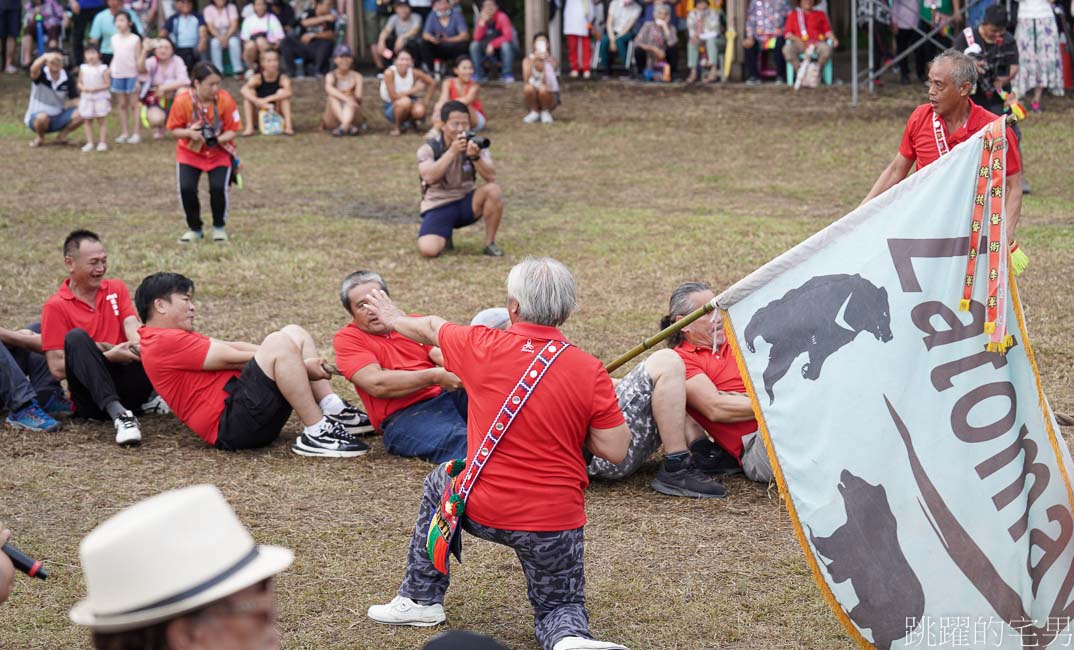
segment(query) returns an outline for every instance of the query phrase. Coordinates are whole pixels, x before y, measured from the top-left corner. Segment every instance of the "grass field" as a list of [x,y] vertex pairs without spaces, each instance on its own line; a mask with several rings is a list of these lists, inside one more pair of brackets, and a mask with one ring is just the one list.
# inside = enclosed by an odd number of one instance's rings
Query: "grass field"
[[[418,186],[414,158],[418,136],[389,137],[372,82],[366,85],[370,133],[358,138],[334,139],[315,131],[322,104],[313,81],[299,82],[294,138],[242,140],[247,189],[231,193],[230,245],[175,245],[184,227],[175,186],[173,143],[153,142],[84,155],[76,147],[29,149],[30,133],[21,124],[29,83],[7,76],[0,80],[0,324],[11,327],[38,319],[40,306],[64,277],[60,244],[68,230],[86,226],[100,233],[109,249],[110,273],[134,287],[150,271],[180,271],[196,281],[200,330],[216,337],[258,341],[271,330],[292,322],[305,325],[322,345],[348,320],[336,296],[339,279],[356,268],[378,269],[404,307],[462,322],[482,307],[503,304],[506,271],[526,254],[553,255],[575,271],[581,307],[563,331],[581,347],[608,361],[654,331],[672,287],[687,279],[705,279],[722,288],[854,208],[894,153],[906,118],[925,93],[919,86],[894,89],[851,110],[846,88],[794,93],[784,88],[660,88],[618,84],[568,85],[553,127],[522,126],[518,87],[483,90],[498,177],[509,203],[499,241],[506,258],[483,258],[480,233],[471,229],[456,237],[456,253],[431,261],[416,256]],[[12,599],[0,611],[0,648],[87,648],[87,633],[68,624],[66,611],[84,594],[76,555],[79,538],[119,509],[162,490],[204,481],[219,485],[259,541],[295,548],[297,562],[277,581],[286,648],[418,648],[435,630],[383,628],[365,619],[367,606],[391,599],[401,576],[425,463],[386,455],[378,440],[367,457],[336,462],[295,457],[282,441],[294,435],[296,419],[271,449],[231,455],[209,449],[172,417],[146,417],[141,448],[119,449],[110,424],[69,424],[58,434],[32,435],[0,429],[0,519],[15,531],[17,545],[46,561],[54,575],[46,584],[19,578]],[[593,633],[638,649],[853,647],[816,588],[776,490],[737,478],[727,481],[730,497],[715,503],[662,497],[649,489],[656,461],[623,484],[593,484],[587,495],[587,593]],[[1074,110],[1069,100],[1053,100],[1024,126],[1024,158],[1034,194],[1026,198],[1019,238],[1033,262],[1020,287],[1046,391],[1056,411],[1074,412],[1074,345],[1071,340],[1074,185],[1070,184]],[[450,624],[494,635],[511,648],[536,649],[521,571],[510,550],[471,540],[445,605]],[[353,400],[353,390],[339,382],[337,391]]]

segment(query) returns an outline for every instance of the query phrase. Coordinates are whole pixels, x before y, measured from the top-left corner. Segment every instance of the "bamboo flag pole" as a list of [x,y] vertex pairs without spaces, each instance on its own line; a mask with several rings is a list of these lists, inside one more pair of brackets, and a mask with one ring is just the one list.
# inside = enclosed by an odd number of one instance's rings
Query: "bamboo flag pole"
[[687,315],[658,333],[642,342],[606,366],[606,372],[611,373],[635,357],[658,344],[700,318],[716,309],[715,299]]

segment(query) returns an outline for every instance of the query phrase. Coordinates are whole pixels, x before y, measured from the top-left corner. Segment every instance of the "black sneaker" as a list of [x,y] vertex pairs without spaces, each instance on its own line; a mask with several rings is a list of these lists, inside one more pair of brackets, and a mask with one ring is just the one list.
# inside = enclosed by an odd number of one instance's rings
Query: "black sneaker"
[[679,496],[697,498],[723,498],[727,495],[724,486],[696,468],[688,465],[677,471],[669,471],[663,465],[650,486],[657,492],[673,496]]
[[702,438],[690,446],[691,458],[694,467],[707,474],[719,476],[735,475],[743,473],[740,462],[720,447],[706,438]]
[[369,447],[346,432],[344,425],[337,421],[326,418],[325,423],[316,435],[302,434],[292,446],[292,451],[299,455],[321,457],[355,457],[369,453]]
[[367,434],[372,433],[374,429],[367,414],[351,404],[345,402],[345,408],[339,414],[326,416],[329,419],[333,420],[342,424],[348,434],[354,435]]

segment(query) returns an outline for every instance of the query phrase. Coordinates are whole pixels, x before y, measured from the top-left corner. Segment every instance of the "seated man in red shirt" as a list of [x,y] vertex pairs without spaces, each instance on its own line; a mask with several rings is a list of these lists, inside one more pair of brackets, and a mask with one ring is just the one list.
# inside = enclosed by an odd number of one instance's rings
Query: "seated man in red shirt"
[[368,447],[352,435],[368,428],[362,413],[335,394],[311,336],[302,328],[292,324],[267,336],[261,344],[216,340],[194,331],[193,281],[176,273],[156,273],[145,278],[135,293],[135,303],[146,325],[140,329],[141,351],[146,372],[172,406],[177,416],[208,444],[229,451],[267,446],[276,439],[294,408],[305,428],[291,448],[298,455],[325,457],[353,457],[368,453]]
[[386,451],[402,456],[416,457],[440,463],[466,456],[467,446],[466,419],[466,394],[458,377],[440,367],[442,357],[438,348],[421,344],[390,330],[364,308],[368,294],[376,288],[388,294],[387,285],[380,275],[371,271],[355,271],[342,280],[340,298],[353,320],[336,333],[333,344],[336,354],[336,363],[344,377],[351,381],[369,414],[373,426],[383,433]]
[[[469,468],[482,467],[465,503],[461,527],[470,534],[514,549],[525,571],[530,600],[534,607],[537,640],[543,650],[620,649],[624,646],[590,639],[584,592],[584,490],[588,483],[583,447],[615,464],[624,460],[630,437],[617,403],[611,380],[597,359],[566,342],[558,328],[576,307],[573,276],[562,264],[549,258],[527,258],[512,269],[507,280],[508,308],[512,325],[506,330],[454,325],[436,316],[406,317],[379,288],[368,295],[364,308],[385,327],[425,345],[440,345],[445,369],[460,377],[469,394]],[[449,480],[444,465],[429,473],[410,546],[405,576],[397,596],[389,604],[369,607],[369,618],[384,624],[430,626],[446,620],[442,604],[449,584],[448,575],[435,569],[427,550],[427,531]]]
[[141,435],[135,413],[169,413],[168,406],[155,393],[140,360],[138,328],[141,324],[136,315],[126,286],[121,280],[104,278],[107,271],[107,251],[97,235],[87,230],[75,230],[67,236],[63,244],[64,260],[69,276],[54,295],[43,304],[41,323],[41,345],[49,370],[58,381],[67,380],[76,417],[113,421],[116,431],[116,443],[124,446],[140,444]]
[[[708,437],[699,431],[689,437],[696,440],[690,445],[696,464],[715,473],[728,474],[743,471],[748,479],[761,482],[771,482],[774,478],[766,449],[732,350],[726,339],[719,313],[714,312],[693,322],[667,341],[685,364],[687,413],[691,416],[689,422],[708,433]],[[671,297],[666,322],[673,323],[711,301],[716,297],[706,282],[687,282],[676,288]]]
[[[974,103],[970,97],[977,82],[978,71],[975,59],[960,52],[949,50],[935,57],[929,70],[929,102],[916,108],[907,122],[899,149],[894,159],[881,174],[863,201],[863,205],[894,186],[906,177],[916,162],[917,170],[933,163],[957,145],[968,140],[998,117]],[[1022,170],[1016,135],[1011,128],[1007,127],[1005,202],[1008,238],[1012,255],[1018,250],[1015,234],[1021,211],[1022,197]],[[1016,270],[1020,263],[1015,259],[1014,263]]]
[[839,46],[825,12],[813,9],[815,0],[800,0],[799,7],[789,13],[785,22],[783,54],[786,61],[794,65],[799,60],[799,56],[806,54],[811,45],[814,49],[818,66],[823,67],[831,57],[833,48]]

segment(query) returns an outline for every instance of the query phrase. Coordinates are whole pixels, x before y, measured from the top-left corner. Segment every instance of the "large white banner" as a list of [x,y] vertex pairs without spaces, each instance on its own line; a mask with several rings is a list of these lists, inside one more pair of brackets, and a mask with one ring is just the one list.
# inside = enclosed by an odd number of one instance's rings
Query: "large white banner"
[[982,134],[733,286],[717,298],[754,400],[779,483],[818,583],[850,634],[866,647],[1074,647],[1068,624],[1073,613],[1074,553],[1070,457],[1041,389],[1013,281],[1005,313],[1013,345],[1004,355],[986,350],[985,322],[988,282],[976,283],[969,311],[959,311],[967,266],[970,226],[981,170]]

